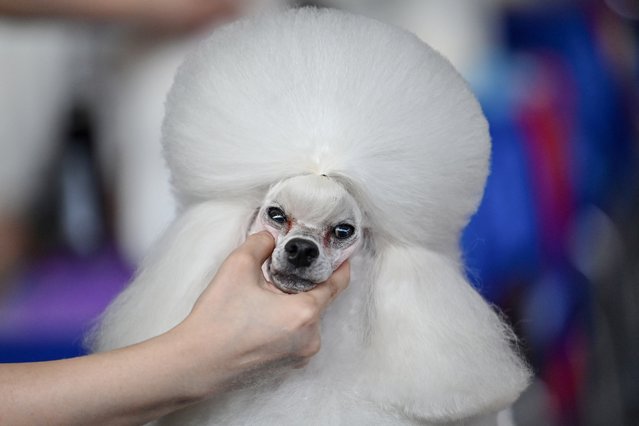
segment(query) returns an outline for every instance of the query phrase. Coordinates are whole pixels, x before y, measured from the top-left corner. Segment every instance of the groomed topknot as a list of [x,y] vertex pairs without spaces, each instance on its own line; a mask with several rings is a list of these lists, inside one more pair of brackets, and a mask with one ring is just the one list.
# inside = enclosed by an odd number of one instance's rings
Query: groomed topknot
[[409,32],[366,18],[331,10],[304,8],[270,16],[246,19],[221,28],[192,53],[180,69],[167,101],[167,113],[163,128],[163,144],[176,195],[183,206],[211,199],[239,198],[260,200],[270,185],[291,176],[313,173],[345,178],[368,209],[368,215],[378,231],[389,238],[443,249],[455,245],[460,231],[477,207],[483,190],[489,158],[489,138],[487,125],[479,105],[465,83],[447,60]]

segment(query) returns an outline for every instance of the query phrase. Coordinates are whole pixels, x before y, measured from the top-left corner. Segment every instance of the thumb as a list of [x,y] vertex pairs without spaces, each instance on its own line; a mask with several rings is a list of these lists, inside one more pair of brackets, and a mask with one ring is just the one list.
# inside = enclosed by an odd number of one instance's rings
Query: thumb
[[271,255],[275,247],[275,242],[271,234],[266,231],[261,231],[261,232],[253,234],[247,237],[246,241],[235,251],[238,253],[243,253],[251,257],[258,265],[262,265]]
[[218,270],[208,288],[214,287],[211,284],[215,283],[216,288],[236,287],[238,284],[244,284],[254,282],[265,281],[260,267],[272,253],[275,243],[271,235],[266,230],[258,233],[248,236],[245,242],[233,251],[221,265]]

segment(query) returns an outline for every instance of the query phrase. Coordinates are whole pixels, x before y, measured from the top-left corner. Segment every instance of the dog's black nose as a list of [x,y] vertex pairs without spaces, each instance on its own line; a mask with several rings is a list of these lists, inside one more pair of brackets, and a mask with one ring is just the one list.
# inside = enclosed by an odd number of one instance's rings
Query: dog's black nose
[[284,248],[287,254],[287,258],[290,263],[296,267],[309,267],[319,255],[319,250],[317,246],[314,242],[305,239],[295,238],[286,243]]

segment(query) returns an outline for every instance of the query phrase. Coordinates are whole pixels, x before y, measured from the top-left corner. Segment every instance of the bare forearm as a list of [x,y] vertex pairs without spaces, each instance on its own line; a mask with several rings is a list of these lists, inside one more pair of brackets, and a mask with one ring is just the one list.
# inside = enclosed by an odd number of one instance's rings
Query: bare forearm
[[198,401],[205,396],[204,388],[190,380],[193,369],[192,351],[179,340],[167,341],[171,336],[162,336],[142,344],[107,353],[66,360],[33,364],[0,365],[0,388],[9,392],[0,399],[0,424],[19,425],[23,424],[74,425],[96,424],[125,425],[141,424]]

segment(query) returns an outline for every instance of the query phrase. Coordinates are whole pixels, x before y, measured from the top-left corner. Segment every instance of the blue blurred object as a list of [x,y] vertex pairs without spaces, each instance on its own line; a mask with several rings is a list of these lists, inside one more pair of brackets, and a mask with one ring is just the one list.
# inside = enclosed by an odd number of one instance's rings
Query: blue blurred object
[[522,141],[521,131],[516,125],[512,112],[514,108],[511,93],[501,85],[509,81],[509,67],[499,60],[499,66],[492,66],[491,71],[495,77],[493,81],[500,81],[500,87],[489,86],[480,95],[480,100],[489,123],[492,140],[491,169],[481,206],[465,230],[462,240],[467,267],[472,281],[485,298],[497,303],[503,302],[510,285],[521,281],[533,279],[539,268],[539,245],[537,227],[534,215],[529,166]]
[[[604,6],[595,2],[564,2],[547,7],[513,8],[505,17],[505,45],[486,67],[478,84],[478,94],[490,124],[493,140],[492,167],[483,202],[465,232],[462,240],[470,277],[485,297],[501,306],[517,326],[535,370],[546,382],[551,393],[555,420],[562,425],[591,424],[581,413],[580,401],[588,379],[585,360],[595,360],[590,352],[595,342],[593,309],[595,293],[596,276],[585,276],[576,269],[573,250],[580,215],[591,209],[610,213],[624,206],[632,205],[638,171],[637,148],[632,119],[637,94],[636,73],[630,83],[622,77],[631,73],[618,67],[605,42],[617,21]],[[621,418],[620,414],[610,413],[609,418]],[[608,408],[601,405],[596,408],[604,412]],[[636,36],[630,42],[637,48]]]

